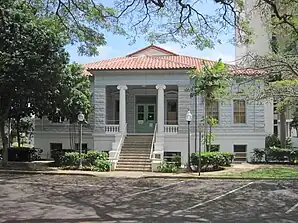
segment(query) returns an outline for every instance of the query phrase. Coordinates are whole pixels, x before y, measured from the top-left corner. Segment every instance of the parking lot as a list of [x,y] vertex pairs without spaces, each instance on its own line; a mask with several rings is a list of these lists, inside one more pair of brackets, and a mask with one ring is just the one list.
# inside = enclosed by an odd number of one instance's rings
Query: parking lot
[[298,181],[249,181],[215,180],[175,180],[153,179],[133,179],[101,178],[77,176],[24,175],[5,175],[0,175],[0,222],[34,222],[38,223],[49,222],[170,222],[174,223],[179,222],[298,222]]

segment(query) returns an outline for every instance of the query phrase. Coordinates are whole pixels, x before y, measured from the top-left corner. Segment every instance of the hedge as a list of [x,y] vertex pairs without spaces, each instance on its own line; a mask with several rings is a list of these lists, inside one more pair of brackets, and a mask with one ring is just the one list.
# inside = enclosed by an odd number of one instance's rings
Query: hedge
[[[108,154],[105,152],[98,151],[94,150],[90,150],[86,153],[88,154],[83,153],[81,154],[82,158],[83,169],[97,171],[108,171],[111,164],[108,159]],[[68,168],[76,169],[79,165],[80,160],[80,156],[78,152],[65,152],[65,154],[62,154],[60,158],[59,157],[60,166]]]
[[[42,149],[38,148],[24,147],[11,147],[9,148],[8,149],[8,161],[27,162],[39,160],[41,159],[40,154],[42,153]],[[0,151],[0,154],[2,154],[2,148]]]
[[[211,170],[217,170],[222,169],[219,167],[230,166],[234,158],[234,154],[229,152],[201,152],[201,170],[206,171],[211,168]],[[191,156],[191,165],[197,168],[198,168],[199,164],[199,153],[192,153]]]
[[276,147],[268,147],[270,148],[258,149],[259,148],[254,149],[253,154],[253,162],[259,163],[266,162],[264,163],[279,162],[284,162],[286,161],[292,164],[296,163],[298,160],[298,150],[290,149],[284,149]]

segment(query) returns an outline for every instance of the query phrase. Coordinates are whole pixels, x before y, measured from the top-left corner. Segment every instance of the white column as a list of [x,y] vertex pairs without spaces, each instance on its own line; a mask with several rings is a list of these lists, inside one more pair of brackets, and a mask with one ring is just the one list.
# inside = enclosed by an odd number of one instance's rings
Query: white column
[[158,124],[157,132],[160,134],[164,133],[164,89],[166,89],[166,86],[162,84],[159,84],[155,86],[158,91],[158,103],[157,120],[157,126]]
[[120,132],[125,133],[126,129],[125,127],[126,125],[126,94],[127,86],[125,85],[119,85],[118,84],[117,89],[120,90],[119,105],[119,124]]

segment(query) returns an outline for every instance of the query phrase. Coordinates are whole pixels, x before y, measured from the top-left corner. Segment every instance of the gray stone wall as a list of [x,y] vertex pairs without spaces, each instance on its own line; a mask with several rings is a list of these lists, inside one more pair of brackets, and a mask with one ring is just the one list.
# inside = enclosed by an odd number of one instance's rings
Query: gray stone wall
[[[189,87],[185,85],[183,86],[178,86],[178,117],[179,133],[187,133],[188,125],[187,127],[186,116],[188,109],[190,109],[190,110],[193,115],[193,120],[194,120],[194,102],[193,98],[190,98],[190,93],[186,91],[186,88]],[[193,130],[193,123],[195,123],[192,120],[191,125],[191,130]]]
[[[219,103],[219,122],[218,126],[214,128],[214,132],[265,132],[265,127],[264,104],[257,103],[251,102],[246,101],[246,123],[240,124],[234,123],[233,108],[233,98]],[[190,107],[193,115],[193,119],[192,123],[194,123],[194,104],[195,100],[194,98],[190,99],[189,97],[189,93],[184,91],[186,86],[179,86],[178,98],[179,110],[179,133],[187,133],[185,117],[188,108]],[[204,117],[204,104],[202,96],[198,96],[198,109],[197,113],[198,117],[198,124]]]
[[135,96],[132,90],[128,88],[128,90],[126,92],[126,113],[127,129],[128,133],[133,133],[135,129],[135,107],[134,100]]
[[94,90],[94,132],[97,133],[104,132],[105,121],[106,117],[106,87],[103,85],[98,85],[100,86],[96,86]]

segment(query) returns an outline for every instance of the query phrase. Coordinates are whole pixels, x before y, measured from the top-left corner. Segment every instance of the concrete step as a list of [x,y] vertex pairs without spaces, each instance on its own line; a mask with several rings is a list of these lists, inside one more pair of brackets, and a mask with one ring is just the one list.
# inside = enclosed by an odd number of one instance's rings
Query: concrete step
[[144,158],[129,158],[123,157],[125,158],[119,158],[118,163],[121,162],[144,162],[148,163],[147,162],[151,163],[151,161],[148,157]]
[[146,144],[151,146],[152,141],[150,140],[151,141],[139,140],[126,140],[125,138],[124,143],[127,144]]
[[123,148],[122,147],[121,152],[127,152],[131,151],[138,152],[149,152],[150,154],[151,149],[145,148]]
[[115,168],[128,168],[132,169],[137,168],[151,168],[151,164],[117,164],[117,167]]
[[128,171],[143,172],[151,172],[151,167],[149,168],[122,168],[124,167],[118,168],[117,166],[116,171]]
[[130,152],[131,152],[138,153],[136,152],[143,153],[150,153],[150,149],[135,148],[129,148],[131,149],[126,148],[124,149],[123,150],[122,148],[121,153]]
[[151,162],[149,161],[131,160],[133,161],[129,160],[131,161],[123,160],[119,160],[117,163],[117,165],[127,165],[125,166],[130,165],[130,166],[141,165],[145,166],[147,165],[151,165]]
[[144,146],[151,147],[151,141],[150,143],[146,142],[137,142],[133,141],[135,142],[130,142],[124,141],[123,146],[128,145],[135,146],[136,145],[140,145]]
[[145,155],[129,154],[120,154],[119,160],[122,159],[136,159],[145,160],[150,158],[150,155]]

